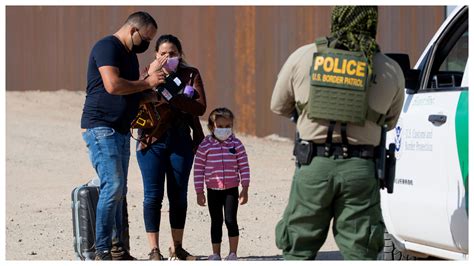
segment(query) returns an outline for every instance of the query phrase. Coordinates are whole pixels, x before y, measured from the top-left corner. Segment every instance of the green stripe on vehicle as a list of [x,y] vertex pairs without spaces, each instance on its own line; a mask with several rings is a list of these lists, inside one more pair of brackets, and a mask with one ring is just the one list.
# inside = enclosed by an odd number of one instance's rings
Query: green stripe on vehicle
[[468,91],[463,91],[460,95],[456,110],[455,125],[456,139],[458,155],[459,162],[462,175],[465,192],[466,207],[466,211],[468,211],[468,174],[469,176],[468,164],[469,160],[468,159]]

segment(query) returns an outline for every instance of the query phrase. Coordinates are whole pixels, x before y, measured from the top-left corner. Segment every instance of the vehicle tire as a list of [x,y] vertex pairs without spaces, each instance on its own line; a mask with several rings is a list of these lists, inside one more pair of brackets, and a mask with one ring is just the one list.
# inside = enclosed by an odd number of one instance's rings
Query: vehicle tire
[[393,240],[391,235],[385,230],[384,235],[384,246],[382,254],[380,254],[382,258],[382,260],[390,261],[409,260],[418,260],[418,258],[414,256],[406,254],[399,250],[396,246]]

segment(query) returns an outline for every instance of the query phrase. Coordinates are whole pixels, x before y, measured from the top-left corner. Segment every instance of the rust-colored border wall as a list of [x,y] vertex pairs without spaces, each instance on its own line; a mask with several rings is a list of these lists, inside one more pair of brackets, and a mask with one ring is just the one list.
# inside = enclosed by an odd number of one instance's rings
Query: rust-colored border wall
[[[105,6],[6,6],[6,90],[85,90],[87,62],[91,47],[99,39],[116,31],[122,24],[130,13],[141,10],[146,11],[153,15],[159,24],[158,34],[172,33],[181,39],[187,61],[201,70],[208,99],[208,110],[205,116],[215,107],[226,106],[232,109],[237,116],[236,125],[238,131],[262,137],[274,133],[289,137],[293,135],[294,127],[288,120],[274,115],[269,109],[271,94],[279,70],[291,52],[300,46],[313,41],[316,37],[329,34],[331,6],[184,6],[149,7]],[[445,6],[401,7],[381,6],[379,10],[378,42],[384,52],[400,52],[409,53],[413,65],[445,17]],[[139,57],[142,67],[153,58],[153,48]]]

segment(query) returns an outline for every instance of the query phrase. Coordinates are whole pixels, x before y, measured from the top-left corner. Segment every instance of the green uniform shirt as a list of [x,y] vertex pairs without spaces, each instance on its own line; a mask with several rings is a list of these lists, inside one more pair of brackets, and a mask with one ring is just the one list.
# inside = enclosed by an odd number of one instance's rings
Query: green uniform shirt
[[[274,113],[285,116],[290,117],[295,107],[296,103],[301,104],[306,104],[308,100],[310,84],[310,70],[312,63],[313,55],[317,50],[316,45],[313,43],[301,47],[291,54],[283,66],[278,76],[273,93],[271,101],[271,109]],[[376,77],[376,84],[372,84],[368,91],[368,103],[371,108],[377,112],[386,114],[386,121],[389,130],[394,127],[401,111],[404,99],[404,94],[405,82],[403,73],[399,65],[395,61],[378,52],[373,59],[373,70]],[[319,120],[316,122],[308,118],[306,107],[298,118],[297,125],[297,129],[300,135],[303,140],[309,140],[318,143],[324,143],[326,138],[327,132],[328,121]],[[372,145],[377,146],[380,141],[380,126],[370,121],[366,121],[364,126],[359,126],[348,124],[347,131],[349,143],[356,145]],[[341,142],[340,137],[339,122],[333,134],[333,143]]]

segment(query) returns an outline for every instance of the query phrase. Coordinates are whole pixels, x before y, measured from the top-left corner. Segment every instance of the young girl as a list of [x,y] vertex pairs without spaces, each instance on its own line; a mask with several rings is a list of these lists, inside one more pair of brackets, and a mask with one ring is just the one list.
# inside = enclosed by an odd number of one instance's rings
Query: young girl
[[[199,146],[195,157],[194,166],[194,183],[197,196],[197,203],[201,206],[205,206],[206,200],[204,193],[204,183],[206,184],[207,190],[207,198],[211,221],[211,237],[213,254],[209,256],[208,260],[221,260],[220,251],[222,239],[223,211],[224,208],[224,213],[225,221],[228,231],[230,251],[225,260],[237,260],[237,249],[239,237],[239,231],[237,221],[237,214],[238,204],[242,205],[246,203],[248,199],[248,188],[250,180],[250,174],[247,156],[245,149],[241,141],[232,134],[232,130],[234,117],[231,111],[226,108],[217,108],[210,113],[208,121],[208,127],[211,133],[202,142]],[[239,181],[242,186],[242,190],[239,196]]]

